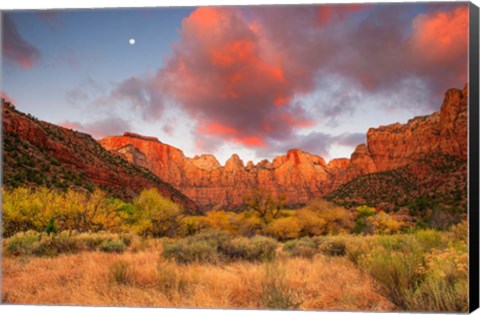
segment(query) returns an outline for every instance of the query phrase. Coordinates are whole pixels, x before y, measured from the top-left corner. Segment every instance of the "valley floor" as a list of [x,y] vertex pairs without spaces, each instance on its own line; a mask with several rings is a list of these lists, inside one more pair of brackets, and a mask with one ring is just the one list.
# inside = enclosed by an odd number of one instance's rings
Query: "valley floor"
[[358,310],[387,311],[396,309],[394,304],[386,298],[370,276],[356,268],[354,264],[344,257],[332,257],[317,255],[312,259],[279,255],[273,262],[258,263],[242,261],[219,265],[195,263],[184,265],[165,260],[160,254],[161,248],[146,251],[126,252],[120,254],[95,252],[83,252],[76,254],[63,254],[54,258],[36,257],[3,257],[2,302],[10,304],[34,304],[120,306],[147,306],[166,307],[263,309],[270,308],[296,308],[304,310]]

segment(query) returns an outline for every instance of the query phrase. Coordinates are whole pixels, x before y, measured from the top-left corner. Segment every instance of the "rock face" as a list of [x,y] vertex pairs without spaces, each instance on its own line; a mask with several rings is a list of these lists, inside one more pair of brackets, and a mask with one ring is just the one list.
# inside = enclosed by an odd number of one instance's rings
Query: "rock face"
[[386,171],[398,168],[416,160],[421,157],[434,152],[439,152],[466,160],[467,156],[467,101],[468,99],[466,86],[463,91],[456,89],[451,89],[446,92],[443,104],[439,113],[435,113],[428,116],[413,118],[403,125],[398,123],[369,130],[367,134],[368,149],[375,165],[378,171]]
[[162,143],[158,139],[127,133],[122,136],[107,137],[99,141],[104,148],[123,157],[133,163],[146,167],[163,180],[170,183],[200,205],[204,209],[220,208],[233,209],[242,205],[244,196],[254,189],[266,189],[277,195],[284,194],[291,205],[304,203],[315,198],[322,197],[348,182],[362,175],[399,168],[426,155],[430,155],[436,152],[465,160],[467,156],[467,87],[463,91],[455,89],[447,90],[440,112],[429,116],[413,118],[406,124],[395,124],[370,129],[367,134],[367,145],[359,144],[349,159],[334,159],[327,164],[323,158],[297,149],[289,150],[285,155],[274,158],[272,162],[265,160],[253,165],[251,161],[246,164],[234,153],[222,167],[213,155],[205,155],[188,158],[178,148]]
[[[198,205],[168,183],[163,181],[146,169],[131,164],[132,163],[142,166],[148,166],[148,160],[142,152],[132,145],[127,145],[118,149],[118,154],[131,162],[129,163],[104,149],[89,135],[54,125],[24,114],[16,110],[10,104],[2,104],[3,111],[4,161],[3,169],[4,173],[4,184],[8,186],[29,185],[29,186],[42,185],[64,188],[68,187],[81,190],[99,187],[120,198],[129,199],[135,196],[143,189],[154,187],[158,189],[161,194],[184,206],[187,210],[198,211]],[[138,141],[149,142],[153,141],[145,138]]]

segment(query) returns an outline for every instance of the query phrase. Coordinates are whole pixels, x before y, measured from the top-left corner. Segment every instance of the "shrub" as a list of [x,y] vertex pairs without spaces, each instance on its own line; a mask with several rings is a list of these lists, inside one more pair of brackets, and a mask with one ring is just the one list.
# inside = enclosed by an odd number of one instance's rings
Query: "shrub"
[[302,238],[302,239],[287,241],[283,247],[283,251],[287,252],[290,256],[298,257],[313,258],[316,253],[318,253],[318,246],[316,242],[311,238]]
[[443,239],[442,235],[440,232],[433,230],[420,230],[415,233],[415,238],[425,251],[428,251],[434,248],[445,248],[448,244],[447,240]]
[[215,245],[205,240],[201,240],[193,242],[189,242],[188,240],[177,240],[179,241],[168,242],[164,242],[162,256],[167,259],[175,259],[179,263],[185,264],[194,262],[213,263],[219,261],[219,256]]
[[209,230],[211,231],[207,231],[185,238],[185,239],[188,243],[201,242],[205,242],[216,248],[222,244],[224,244],[228,242],[232,239],[232,235],[229,232],[216,230]]
[[76,239],[77,234],[72,232],[72,233],[64,231],[54,236],[50,236],[44,239],[50,240],[52,246],[56,251],[52,254],[69,253],[76,253],[82,248],[82,244]]
[[424,310],[442,312],[468,312],[468,255],[466,245],[462,247],[457,248],[451,247],[444,250],[433,250],[431,254],[425,255],[425,267],[418,268],[425,279],[413,290],[407,290],[405,300],[408,308],[414,310]]
[[348,258],[358,265],[361,269],[367,272],[382,285],[384,289],[394,303],[401,308],[406,310],[447,312],[463,312],[467,310],[468,304],[468,258],[466,242],[452,238],[446,238],[449,234],[431,230],[422,230],[410,235],[376,236],[349,239],[347,250]]
[[[41,233],[33,231],[19,232],[5,241],[5,248],[7,254],[19,256],[20,255],[52,256],[64,253],[75,253],[81,250],[99,250],[105,252],[122,252],[127,248],[128,244],[132,244],[134,240],[139,243],[139,237],[131,234],[117,234],[104,232],[96,233],[83,233],[79,234],[75,231],[63,231],[57,234],[53,234]],[[137,248],[140,247],[137,243]]]
[[115,282],[122,285],[130,285],[134,283],[135,281],[135,276],[133,268],[130,266],[128,262],[122,260],[114,263],[110,266],[109,271],[110,279]]
[[285,279],[286,275],[286,270],[284,265],[279,260],[265,265],[265,273],[262,285],[262,289],[260,297],[260,302],[265,308],[272,309],[291,309],[298,308],[302,303],[299,298],[299,293],[290,287]]
[[169,294],[172,292],[183,292],[186,290],[188,281],[185,277],[181,272],[176,264],[171,262],[160,259],[157,264],[158,282],[158,288],[161,292],[165,294]]
[[454,240],[457,241],[466,241],[468,237],[468,225],[467,221],[462,221],[462,222],[458,224],[453,226],[450,228],[450,232],[453,237]]
[[125,245],[122,240],[105,240],[98,247],[100,251],[110,253],[122,253],[125,249]]
[[276,242],[272,239],[260,236],[256,236],[250,239],[243,237],[232,238],[230,234],[218,231],[211,231],[198,234],[179,240],[168,240],[164,242],[162,256],[167,259],[174,259],[180,263],[202,262],[205,263],[216,263],[222,261],[244,260],[255,261],[266,261],[274,258],[276,246]]
[[31,230],[30,231],[18,233],[6,240],[6,253],[17,256],[22,255],[31,255],[35,251],[39,244],[42,234]]
[[370,274],[374,278],[385,287],[392,301],[397,305],[406,309],[406,292],[415,288],[417,282],[421,280],[421,276],[418,271],[418,267],[420,266],[422,259],[421,253],[415,252],[410,253],[393,251],[387,250],[382,247],[378,247],[360,261],[360,266]]
[[53,256],[62,253],[76,253],[81,247],[79,243],[75,238],[70,236],[68,232],[63,232],[57,235],[48,235],[45,233],[41,233],[32,231],[18,233],[6,240],[6,253],[16,256],[25,256],[29,255],[42,256]]
[[265,261],[269,261],[273,259],[275,255],[275,250],[277,245],[275,240],[266,237],[260,236],[256,236],[251,239],[243,237],[239,237],[232,240],[224,244],[221,244],[219,248],[220,253],[228,259],[232,260]]
[[323,254],[330,256],[344,256],[346,253],[346,245],[344,240],[336,238],[326,238],[326,239],[322,241],[319,245],[319,251]]

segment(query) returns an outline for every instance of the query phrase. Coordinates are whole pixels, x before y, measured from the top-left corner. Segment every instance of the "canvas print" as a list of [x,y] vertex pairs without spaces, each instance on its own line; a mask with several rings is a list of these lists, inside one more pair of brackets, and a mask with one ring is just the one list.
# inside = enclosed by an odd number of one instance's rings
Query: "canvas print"
[[25,304],[199,308],[467,312],[469,305],[469,283],[467,175],[468,169],[468,52],[469,2],[175,7],[148,8],[2,11],[2,304]]

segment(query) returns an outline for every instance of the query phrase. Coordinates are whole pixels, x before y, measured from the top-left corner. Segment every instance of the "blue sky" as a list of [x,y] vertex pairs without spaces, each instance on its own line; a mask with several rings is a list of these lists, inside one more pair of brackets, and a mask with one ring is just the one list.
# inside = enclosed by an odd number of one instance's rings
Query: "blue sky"
[[[357,144],[364,143],[368,128],[407,120],[415,116],[428,114],[439,109],[443,94],[450,87],[462,88],[466,81],[467,55],[467,6],[463,3],[419,4],[297,6],[115,9],[3,12],[2,92],[14,101],[18,109],[50,122],[87,132],[98,138],[130,131],[156,137],[183,150],[187,156],[211,152],[222,162],[236,152],[244,161],[270,159],[295,147],[330,159],[349,156]],[[129,39],[135,39],[135,45],[129,44]]]

